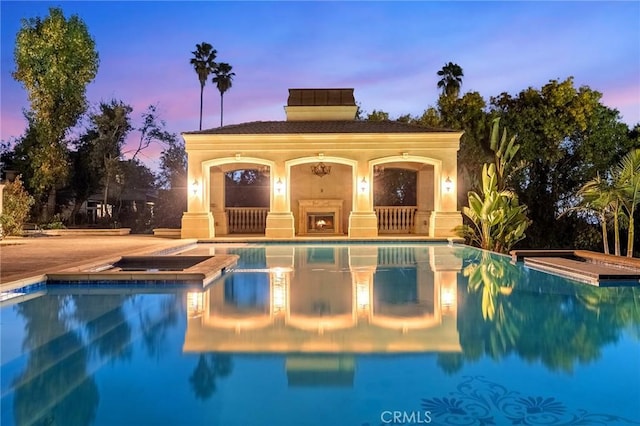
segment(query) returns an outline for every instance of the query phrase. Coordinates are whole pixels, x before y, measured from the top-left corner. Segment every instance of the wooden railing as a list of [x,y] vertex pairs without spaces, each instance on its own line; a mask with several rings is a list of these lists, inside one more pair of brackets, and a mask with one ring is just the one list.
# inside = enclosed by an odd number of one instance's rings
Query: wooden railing
[[378,222],[378,233],[410,233],[414,232],[414,225],[417,206],[378,206],[373,208],[375,210]]
[[228,233],[264,233],[266,226],[266,219],[269,209],[270,208],[254,207],[243,207],[239,208],[236,207],[232,208],[227,208],[226,211],[228,222]]

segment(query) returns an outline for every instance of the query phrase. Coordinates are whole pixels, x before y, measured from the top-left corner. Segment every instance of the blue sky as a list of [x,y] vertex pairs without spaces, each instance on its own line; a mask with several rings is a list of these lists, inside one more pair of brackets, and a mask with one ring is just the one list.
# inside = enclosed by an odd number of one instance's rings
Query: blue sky
[[[387,110],[393,119],[402,114],[419,115],[438,100],[437,71],[450,60],[464,69],[462,92],[478,91],[486,100],[503,92],[514,94],[530,86],[538,88],[552,79],[575,78],[575,86],[587,85],[603,94],[602,103],[621,112],[623,121],[630,125],[640,122],[640,2],[479,2],[242,2],[173,2],[169,1],[115,2],[22,2],[1,0],[1,140],[19,136],[26,126],[21,111],[28,106],[26,91],[10,76],[14,68],[13,49],[21,18],[47,16],[49,7],[60,6],[67,17],[75,13],[83,19],[95,40],[101,61],[97,77],[86,92],[91,104],[116,98],[133,106],[135,121],[149,104],[156,104],[170,132],[197,130],[199,117],[199,81],[189,62],[196,44],[207,40],[218,50],[218,61],[230,62],[236,75],[232,87],[225,95],[225,124],[259,120],[283,120],[288,88],[311,87],[354,87],[356,99],[365,111]],[[218,127],[220,96],[213,83],[205,88],[203,128]],[[147,153],[149,163],[155,162],[156,153]]]

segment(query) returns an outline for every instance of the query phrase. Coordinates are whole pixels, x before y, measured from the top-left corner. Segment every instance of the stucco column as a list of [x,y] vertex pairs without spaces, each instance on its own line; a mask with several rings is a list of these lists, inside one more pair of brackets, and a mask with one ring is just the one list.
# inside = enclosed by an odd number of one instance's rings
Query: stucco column
[[188,195],[187,204],[188,211],[183,214],[182,221],[181,238],[200,238],[205,239],[215,237],[214,222],[209,206],[210,176],[209,172],[203,173],[203,169],[202,164],[199,158],[189,155],[188,161],[187,186]]
[[377,218],[373,208],[373,192],[372,177],[369,168],[368,162],[360,160],[354,174],[353,178],[354,198],[353,209],[349,217],[349,229],[348,234],[350,238],[361,238],[378,237],[378,232]]
[[228,235],[228,221],[226,212],[225,197],[225,175],[221,167],[211,167],[210,172],[211,185],[210,192],[210,207],[214,220],[215,235]]
[[429,228],[431,212],[434,210],[434,168],[430,166],[417,171],[416,195],[417,209],[414,225],[414,233],[417,234],[427,235],[429,232]]
[[435,195],[435,208],[430,218],[429,235],[433,237],[456,237],[455,227],[462,225],[462,215],[457,209],[457,168],[456,151],[453,151],[443,159],[440,174],[436,169],[434,175],[436,180],[434,185]]
[[266,222],[265,236],[269,238],[293,238],[295,233],[294,218],[290,208],[290,170],[285,170],[285,166],[283,161],[277,161],[271,172],[270,199],[270,210],[267,215]]

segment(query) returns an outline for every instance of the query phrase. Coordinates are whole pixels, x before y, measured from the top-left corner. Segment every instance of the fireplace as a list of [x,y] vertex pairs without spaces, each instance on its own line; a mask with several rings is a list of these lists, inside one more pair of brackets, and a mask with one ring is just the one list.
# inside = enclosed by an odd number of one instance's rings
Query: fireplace
[[316,199],[314,200],[299,200],[298,223],[298,234],[303,235],[323,233],[332,234],[342,234],[342,218],[343,200],[327,199]]
[[315,213],[307,213],[307,232],[312,233],[318,232],[322,232],[335,233],[335,216],[333,212],[319,213]]

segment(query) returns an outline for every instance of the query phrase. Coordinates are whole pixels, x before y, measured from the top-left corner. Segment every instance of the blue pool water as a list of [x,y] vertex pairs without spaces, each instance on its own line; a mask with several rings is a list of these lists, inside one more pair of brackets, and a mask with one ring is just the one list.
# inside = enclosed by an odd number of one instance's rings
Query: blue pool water
[[235,253],[241,256],[237,267],[204,289],[167,285],[130,288],[122,286],[49,286],[4,302],[0,310],[1,400],[1,425],[12,425],[348,425],[423,424],[446,425],[613,425],[640,424],[640,287],[598,288],[510,264],[511,259],[466,247],[441,244],[293,245],[287,244],[228,246],[213,244],[198,247],[197,254]]

